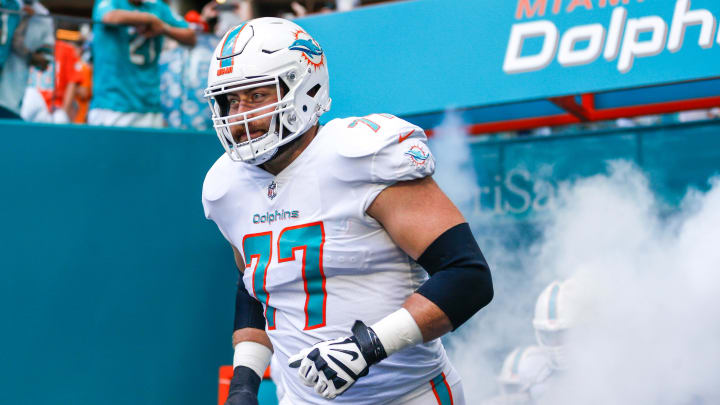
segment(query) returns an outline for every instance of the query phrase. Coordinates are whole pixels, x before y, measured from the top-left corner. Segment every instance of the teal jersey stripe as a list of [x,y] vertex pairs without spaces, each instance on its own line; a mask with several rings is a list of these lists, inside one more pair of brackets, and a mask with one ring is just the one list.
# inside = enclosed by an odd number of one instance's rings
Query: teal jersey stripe
[[438,405],[453,405],[453,401],[452,394],[446,380],[444,373],[442,373],[437,376],[430,381],[434,393],[438,401]]
[[523,354],[525,350],[520,350],[518,349],[513,360],[512,368],[511,369],[511,373],[515,375],[519,373],[519,364]]
[[324,227],[320,222],[285,228],[281,233],[278,240],[279,262],[296,260],[295,251],[300,250],[304,251],[304,258],[301,264],[302,268],[303,287],[306,293],[305,309],[306,321],[305,330],[315,329],[326,325],[326,304],[327,298],[326,281],[322,264],[322,252],[325,239]]
[[552,289],[549,300],[548,317],[549,320],[557,320],[557,299],[559,292],[559,284],[555,284]]
[[376,123],[368,119],[364,118],[358,118],[351,122],[348,127],[353,128],[357,126],[358,122],[362,122],[369,126],[374,132],[377,132],[380,128],[380,126]]

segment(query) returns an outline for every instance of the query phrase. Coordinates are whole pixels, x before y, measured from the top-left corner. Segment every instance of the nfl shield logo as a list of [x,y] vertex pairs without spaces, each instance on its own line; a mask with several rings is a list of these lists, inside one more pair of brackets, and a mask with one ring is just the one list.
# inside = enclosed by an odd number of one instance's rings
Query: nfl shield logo
[[277,185],[275,181],[272,181],[270,185],[268,186],[268,190],[267,194],[268,198],[272,200],[273,199],[277,196],[276,191]]

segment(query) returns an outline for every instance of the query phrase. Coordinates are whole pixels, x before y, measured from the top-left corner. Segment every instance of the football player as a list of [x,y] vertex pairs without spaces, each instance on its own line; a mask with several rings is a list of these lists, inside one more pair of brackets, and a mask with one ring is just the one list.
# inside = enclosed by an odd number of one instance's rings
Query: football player
[[160,79],[158,67],[158,58],[162,49],[164,35],[170,37],[185,45],[194,45],[196,41],[195,33],[182,18],[174,14],[163,0],[96,0],[93,11],[93,19],[103,23],[94,25],[92,48],[94,61],[93,80],[93,95],[87,122],[92,125],[150,127],[162,127],[164,124],[161,112],[160,95]]
[[547,352],[538,346],[530,346],[515,348],[505,359],[497,380],[500,388],[500,395],[484,403],[484,405],[526,405],[533,404],[543,393],[543,382],[551,372]]
[[575,283],[573,279],[562,281],[553,281],[542,291],[537,300],[534,313],[533,324],[538,345],[548,353],[552,370],[565,370],[567,366],[566,352],[565,348],[568,330],[573,326],[577,304],[573,296],[575,292]]
[[272,356],[283,394],[281,404],[325,404],[329,400],[345,404],[457,404],[464,404],[461,379],[450,363],[439,338],[460,326],[493,298],[490,270],[464,218],[432,179],[435,161],[422,129],[388,113],[337,119],[320,126],[317,119],[330,108],[327,58],[321,46],[300,26],[279,18],[256,18],[236,27],[225,34],[213,55],[205,94],[210,104],[214,126],[226,153],[211,167],[204,181],[202,199],[206,217],[214,221],[232,247],[241,276],[236,297],[234,373],[227,404],[255,404],[260,378]]

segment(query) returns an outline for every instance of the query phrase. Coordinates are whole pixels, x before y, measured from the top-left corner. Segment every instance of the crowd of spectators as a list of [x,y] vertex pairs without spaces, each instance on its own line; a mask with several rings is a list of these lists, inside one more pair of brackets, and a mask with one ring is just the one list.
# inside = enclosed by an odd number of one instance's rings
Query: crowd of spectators
[[[221,36],[229,29],[255,16],[252,0],[212,0],[199,10],[190,10],[182,17],[171,10],[166,0],[95,0],[91,20],[73,19],[73,24],[67,24],[61,16],[52,16],[39,0],[0,0],[0,118],[13,118],[36,122],[57,123],[85,123],[108,126],[160,127],[201,130],[211,129],[210,112],[203,96],[211,55]],[[338,0],[309,7],[295,0],[280,17],[295,18],[315,12],[345,11],[359,6],[360,0]]]

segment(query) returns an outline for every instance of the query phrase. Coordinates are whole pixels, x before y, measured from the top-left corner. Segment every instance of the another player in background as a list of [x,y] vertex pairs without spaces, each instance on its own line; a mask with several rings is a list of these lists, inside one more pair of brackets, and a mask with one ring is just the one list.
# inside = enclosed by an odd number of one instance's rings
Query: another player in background
[[575,282],[573,278],[562,281],[553,281],[542,291],[537,300],[534,313],[533,324],[538,345],[548,352],[551,366],[555,370],[563,370],[567,369],[566,344],[568,331],[573,327],[576,318],[577,304],[575,297]]
[[421,128],[387,113],[334,120],[321,127],[317,120],[330,106],[327,60],[322,48],[305,30],[290,21],[276,18],[259,18],[233,28],[222,39],[212,58],[206,95],[210,100],[215,128],[226,152],[209,170],[203,186],[203,203],[206,216],[214,221],[233,249],[237,265],[241,272],[236,301],[234,374],[227,405],[254,404],[262,373],[273,355],[283,395],[280,404],[326,404],[333,397],[335,403],[362,405],[402,404],[464,404],[461,379],[450,363],[439,337],[459,327],[493,298],[490,270],[464,218],[433,180],[434,161]]
[[542,396],[543,382],[551,371],[549,367],[547,351],[537,346],[528,346],[514,349],[505,359],[497,379],[500,390],[500,395],[484,402],[483,405],[527,405],[534,404],[536,400]]
[[88,123],[94,125],[152,127],[163,127],[160,100],[160,79],[158,69],[158,57],[162,49],[163,37],[168,36],[185,45],[195,45],[195,33],[182,18],[174,14],[163,0],[96,0],[93,12],[93,19],[104,23],[94,25],[93,47],[94,69],[93,75],[94,93],[88,117]]
[[564,375],[568,368],[567,347],[569,331],[576,326],[579,314],[579,308],[577,284],[574,278],[570,278],[564,281],[557,280],[552,282],[542,291],[537,300],[534,313],[533,324],[538,345],[547,353],[548,359],[547,365],[548,370],[534,384],[534,400],[541,401],[544,397],[546,402],[560,394],[555,388]]

